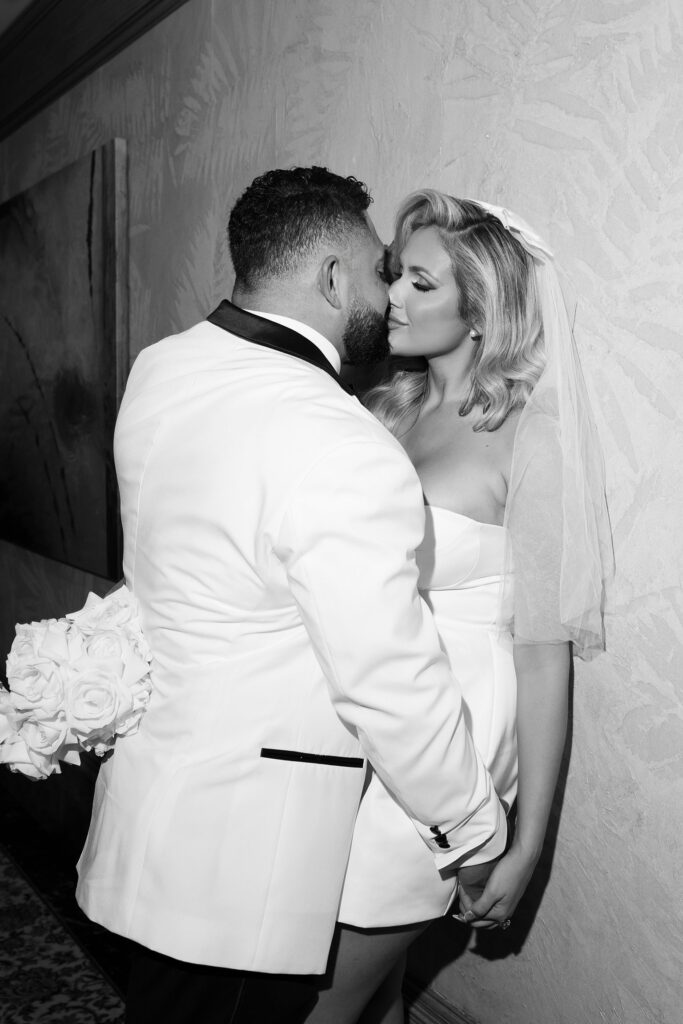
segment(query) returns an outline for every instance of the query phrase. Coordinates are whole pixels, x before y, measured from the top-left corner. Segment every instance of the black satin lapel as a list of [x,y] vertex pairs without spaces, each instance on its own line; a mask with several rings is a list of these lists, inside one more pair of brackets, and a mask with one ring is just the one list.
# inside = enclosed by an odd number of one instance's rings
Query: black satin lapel
[[347,393],[353,394],[353,388],[343,381],[332,365],[313,342],[289,328],[241,309],[227,300],[223,300],[217,308],[206,319],[213,324],[247,341],[294,356],[320,368],[332,376]]

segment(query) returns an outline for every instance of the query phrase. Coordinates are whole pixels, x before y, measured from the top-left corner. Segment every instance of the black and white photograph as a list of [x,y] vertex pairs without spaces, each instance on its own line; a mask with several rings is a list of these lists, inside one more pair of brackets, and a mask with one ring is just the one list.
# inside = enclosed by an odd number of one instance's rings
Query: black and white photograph
[[0,636],[5,669],[0,689],[0,1024],[681,1024],[683,798],[683,417],[683,177],[683,9],[677,0],[119,0],[0,0]]

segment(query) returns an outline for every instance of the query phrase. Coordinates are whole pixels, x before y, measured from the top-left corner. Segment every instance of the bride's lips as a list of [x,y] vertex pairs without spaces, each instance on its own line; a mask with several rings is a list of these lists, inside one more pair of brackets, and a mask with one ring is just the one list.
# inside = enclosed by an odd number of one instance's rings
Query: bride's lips
[[388,324],[389,330],[407,326],[405,322],[399,320],[393,317],[388,317]]

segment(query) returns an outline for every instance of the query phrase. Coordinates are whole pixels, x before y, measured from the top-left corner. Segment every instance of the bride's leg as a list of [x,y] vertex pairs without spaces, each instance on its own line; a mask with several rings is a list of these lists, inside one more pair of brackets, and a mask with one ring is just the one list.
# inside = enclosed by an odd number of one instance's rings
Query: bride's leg
[[405,1011],[402,990],[406,964],[406,956],[405,951],[399,958],[371,999],[359,1019],[358,1024],[405,1024]]
[[318,1001],[306,1020],[308,1024],[356,1024],[364,1008],[415,938],[425,929],[429,922],[421,922],[401,927],[378,929],[360,929],[345,925],[338,925],[327,974],[320,980]]

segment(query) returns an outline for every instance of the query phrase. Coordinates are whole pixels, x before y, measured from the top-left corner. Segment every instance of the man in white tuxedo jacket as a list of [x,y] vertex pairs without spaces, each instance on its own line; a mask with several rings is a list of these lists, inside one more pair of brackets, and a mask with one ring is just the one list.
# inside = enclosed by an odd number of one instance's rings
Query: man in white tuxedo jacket
[[[243,980],[269,974],[305,975],[325,972],[367,759],[411,817],[439,866],[483,864],[502,854],[506,836],[504,813],[464,724],[459,689],[448,668],[430,615],[418,594],[414,552],[423,536],[423,500],[417,475],[399,444],[354,397],[338,376],[341,358],[366,360],[386,355],[384,250],[366,213],[370,199],[364,185],[314,167],[264,174],[242,195],[230,218],[230,245],[237,278],[234,305],[225,301],[205,322],[142,350],[132,370],[116,426],[115,453],[123,520],[125,582],[139,600],[142,623],[153,653],[153,698],[137,735],[121,740],[99,774],[90,833],[79,864],[78,900],[89,917],[176,965],[198,965],[203,993],[219,967]],[[213,1011],[181,984],[163,996],[160,975],[142,982],[157,1002],[129,1012],[129,1021],[242,1021],[225,1007]],[[289,1020],[284,1011],[260,1020]]]

